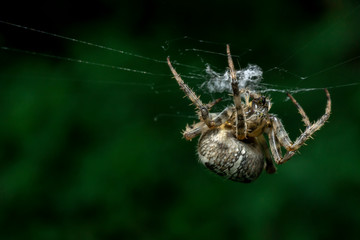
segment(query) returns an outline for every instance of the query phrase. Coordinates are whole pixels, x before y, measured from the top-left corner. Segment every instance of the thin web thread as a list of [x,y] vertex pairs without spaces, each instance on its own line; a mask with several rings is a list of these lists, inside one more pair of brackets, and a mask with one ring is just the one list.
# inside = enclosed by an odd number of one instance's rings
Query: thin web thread
[[[0,23],[6,24],[15,27],[22,29],[39,33],[58,38],[63,39],[74,42],[98,48],[105,50],[114,52],[146,60],[158,63],[166,64],[168,63],[164,60],[160,60],[132,53],[112,48],[97,44],[69,37],[57,34],[28,27],[17,24],[11,23],[0,19]],[[196,67],[189,65],[174,62],[173,65],[177,65],[189,68],[198,69],[198,67]]]
[[[155,76],[162,76],[167,77],[172,75],[166,74],[156,73],[139,70],[117,66],[93,62],[84,60],[58,56],[48,54],[12,48],[1,46],[0,49],[10,51],[23,53],[61,60],[86,64],[102,67],[119,70]],[[35,32],[48,35],[59,38],[95,47],[106,50],[115,52],[142,59],[160,63],[166,63],[166,61],[159,60],[152,58],[119,50],[104,46],[80,40],[32,28],[27,27],[1,20],[0,23]],[[291,88],[283,86],[279,86],[263,83],[259,83],[258,86],[260,92],[280,92],[284,93],[287,92],[294,93],[322,90],[324,88]],[[290,72],[283,68],[275,67],[266,71],[267,72],[274,70],[277,70],[294,76],[303,80],[312,77],[316,76],[353,61],[360,58],[360,55],[321,70],[307,76],[301,76]],[[202,40],[198,40],[185,36],[186,37],[165,41],[168,44],[173,41],[188,39],[197,41],[201,43],[224,45],[223,43],[219,43]],[[185,49],[185,51],[191,51],[210,54],[214,54],[222,56],[226,56],[226,53],[219,53],[211,51],[193,48],[194,49]],[[182,75],[183,78],[196,79],[206,79],[206,75],[202,74],[190,73],[190,75]],[[360,83],[351,83],[349,84],[339,85],[327,87],[328,88],[338,88],[359,85]],[[187,67],[194,69],[201,69],[201,68],[175,62],[172,63],[175,65]],[[278,66],[284,65],[283,64],[297,54],[293,54]],[[352,14],[360,5],[348,15],[346,17]],[[241,56],[233,55],[237,58]],[[328,31],[327,29],[321,33]],[[310,44],[308,43],[303,48]]]
[[9,51],[34,55],[50,58],[55,59],[67,61],[80,63],[92,65],[107,68],[113,69],[120,70],[148,75],[159,76],[170,76],[169,74],[165,74],[155,73],[144,71],[127,68],[118,66],[110,65],[99,63],[92,62],[84,60],[58,56],[42,53],[24,50],[23,50],[1,46],[0,49],[4,50]]

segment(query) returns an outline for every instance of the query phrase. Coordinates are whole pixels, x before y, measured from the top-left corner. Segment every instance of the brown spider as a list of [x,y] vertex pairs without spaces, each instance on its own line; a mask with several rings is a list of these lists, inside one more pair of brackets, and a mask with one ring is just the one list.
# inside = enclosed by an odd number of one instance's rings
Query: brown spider
[[[232,82],[231,83],[233,95],[234,105],[226,107],[221,113],[209,113],[210,110],[220,99],[214,101],[204,105],[199,98],[184,82],[171,64],[169,57],[167,59],[170,69],[180,87],[196,107],[196,111],[201,121],[190,126],[187,125],[183,135],[186,140],[190,140],[200,135],[198,146],[198,153],[200,160],[205,166],[219,175],[231,180],[248,183],[257,179],[264,168],[270,174],[276,172],[276,168],[271,158],[271,152],[276,164],[282,164],[289,160],[296,152],[316,131],[320,129],[329,118],[331,110],[331,101],[329,92],[325,89],[327,100],[327,104],[325,114],[315,122],[311,124],[309,119],[303,109],[291,95],[287,94],[297,108],[306,127],[305,131],[292,143],[280,119],[273,114],[269,113],[271,103],[268,98],[250,90],[246,89],[239,89],[238,81],[230,52],[229,44],[227,47],[227,52],[229,69]],[[270,147],[269,151],[264,135],[267,134]],[[285,148],[287,152],[282,157],[281,147]],[[242,95],[244,99],[242,102]]]

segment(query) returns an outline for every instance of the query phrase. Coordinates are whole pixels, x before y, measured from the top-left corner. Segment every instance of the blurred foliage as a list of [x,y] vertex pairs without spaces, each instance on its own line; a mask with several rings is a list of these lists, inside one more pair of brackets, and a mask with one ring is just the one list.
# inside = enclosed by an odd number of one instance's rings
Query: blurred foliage
[[[168,54],[177,62],[205,68],[203,60],[221,69],[226,68],[226,59],[222,56],[192,52],[184,54],[186,48],[198,48],[220,53],[224,51],[224,44],[199,43],[183,36],[223,43],[231,42],[233,55],[242,55],[239,64],[256,63],[265,70],[278,67],[288,71],[265,71],[264,82],[283,86],[304,88],[329,87],[333,104],[333,113],[329,122],[292,160],[278,168],[278,173],[274,175],[263,174],[255,183],[247,184],[230,182],[210,173],[197,162],[196,141],[186,142],[180,134],[186,123],[192,123],[193,108],[170,76],[166,64],[142,59],[1,24],[0,45],[20,49],[162,74],[158,77],[10,51],[0,51],[0,229],[0,239],[340,239],[358,239],[358,228],[360,224],[360,161],[359,152],[360,86],[330,88],[334,86],[359,82],[359,60],[344,63],[349,59],[360,55],[358,24],[360,20],[359,3],[340,1],[263,1],[259,3],[232,1],[223,2],[195,1],[176,2],[135,0],[126,2],[117,1],[75,2],[67,1],[35,2],[2,6],[0,19],[42,30],[83,40],[155,59],[164,60]],[[280,93],[273,93],[273,111],[280,116],[293,139],[299,134],[298,128],[304,128],[295,107]],[[326,99],[323,91],[313,91],[294,95],[314,121],[323,114]],[[201,81],[183,77],[205,100],[211,97],[200,88]],[[178,66],[178,71],[186,76],[190,69]],[[309,77],[302,80],[296,75]],[[178,111],[184,118],[176,117]]]

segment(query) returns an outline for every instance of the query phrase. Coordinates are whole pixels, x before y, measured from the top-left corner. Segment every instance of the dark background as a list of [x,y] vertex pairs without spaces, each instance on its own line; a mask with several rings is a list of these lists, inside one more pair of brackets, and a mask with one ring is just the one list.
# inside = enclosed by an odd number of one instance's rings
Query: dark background
[[[210,173],[199,164],[195,153],[196,141],[186,142],[179,133],[187,123],[192,123],[193,109],[170,75],[166,64],[101,49],[0,23],[0,45],[6,47],[124,67],[159,74],[155,76],[130,72],[0,49],[0,239],[358,239],[360,223],[360,175],[359,142],[360,90],[358,85],[330,88],[334,86],[358,83],[360,74],[359,59],[344,62],[360,55],[360,14],[359,3],[355,1],[180,1],[137,0],[124,2],[107,0],[87,2],[55,1],[1,4],[0,19],[25,26],[98,44],[154,59],[165,60],[168,55],[175,61],[205,69],[205,63],[209,62],[223,72],[226,66],[226,57],[219,55],[192,52],[185,49],[194,48],[221,53],[225,51],[225,43],[231,43],[233,55],[242,55],[236,61],[244,67],[248,62],[257,64],[265,70],[264,83],[280,85],[279,89],[294,88],[329,88],[333,100],[333,112],[329,122],[316,135],[291,161],[279,167],[276,175],[264,174],[252,184],[230,182]],[[286,98],[284,93],[270,93],[274,103],[272,111],[282,118],[291,138],[295,140],[303,126],[295,107]],[[325,108],[325,93],[321,90],[299,93],[294,95],[313,121],[321,116]],[[183,77],[205,101],[212,97],[200,86],[203,80]],[[204,76],[203,72],[177,66],[177,70],[184,75],[195,72]],[[209,41],[213,43],[200,42],[183,36]],[[283,68],[288,71],[270,70],[275,67]],[[299,76],[308,76],[303,81]],[[226,102],[219,106],[220,111]]]

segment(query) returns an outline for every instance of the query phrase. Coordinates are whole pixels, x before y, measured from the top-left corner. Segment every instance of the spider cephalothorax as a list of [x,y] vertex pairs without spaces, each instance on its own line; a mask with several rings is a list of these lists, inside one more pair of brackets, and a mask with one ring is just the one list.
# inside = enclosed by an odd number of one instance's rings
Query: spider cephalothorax
[[[191,126],[187,126],[183,134],[186,139],[190,140],[200,135],[198,146],[198,154],[201,162],[208,168],[218,174],[234,181],[245,182],[250,182],[255,180],[261,173],[264,167],[268,173],[274,173],[276,168],[272,160],[271,155],[277,164],[282,164],[291,158],[296,152],[316,131],[320,129],[329,118],[331,110],[331,102],[329,93],[326,88],[327,103],[325,114],[315,122],[311,123],[301,106],[297,102],[289,93],[288,96],[296,106],[306,127],[305,131],[292,143],[284,127],[279,118],[269,112],[272,104],[268,98],[248,89],[239,89],[239,85],[231,55],[229,45],[227,45],[227,54],[233,95],[234,105],[226,107],[221,113],[210,113],[210,108],[220,101],[216,100],[207,104],[203,104],[200,99],[183,81],[171,64],[169,57],[167,60],[171,70],[180,87],[196,107],[200,122],[196,123]],[[268,137],[270,149],[267,144],[264,135],[265,133]],[[281,149],[282,147],[287,150],[283,157]]]

